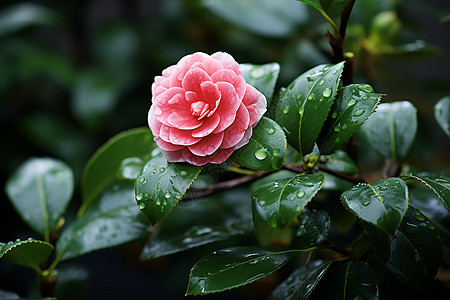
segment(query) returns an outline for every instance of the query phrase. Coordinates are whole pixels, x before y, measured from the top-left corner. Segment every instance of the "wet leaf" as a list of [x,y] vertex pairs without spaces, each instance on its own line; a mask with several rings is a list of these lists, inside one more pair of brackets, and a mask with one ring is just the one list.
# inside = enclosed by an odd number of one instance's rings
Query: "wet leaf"
[[51,244],[46,242],[33,239],[29,238],[31,239],[26,240],[22,240],[18,239],[14,242],[0,243],[0,258],[4,257],[5,258],[10,261],[20,265],[32,268],[35,270],[40,270],[39,265],[47,259],[53,252],[54,248]]
[[257,126],[253,129],[253,133],[248,144],[234,152],[231,159],[240,165],[244,167],[256,170],[269,171],[280,169],[283,163],[285,157],[287,144],[285,135],[280,126],[274,121],[264,116],[259,122]]
[[194,181],[203,168],[185,163],[169,163],[162,154],[158,154],[149,160],[138,176],[135,189],[136,199],[139,208],[150,223],[153,225],[164,219],[177,204]]
[[191,295],[199,295],[222,291],[244,285],[253,282],[266,276],[272,273],[280,268],[301,252],[300,250],[291,250],[281,251],[276,248],[267,248],[255,246],[247,247],[235,247],[223,249],[212,253],[206,256],[196,263],[191,270],[188,287],[186,294]]
[[280,67],[278,63],[270,63],[262,65],[246,64],[240,64],[240,68],[241,72],[247,83],[253,86],[265,96],[267,101],[268,108],[273,97],[275,87],[280,71]]
[[296,244],[296,248],[306,249],[318,246],[326,240],[331,229],[330,217],[326,211],[322,210],[304,210],[298,217],[299,221],[299,225],[296,233],[297,237]]
[[336,13],[340,13],[344,7],[349,1],[350,0],[298,0],[313,7],[319,11],[319,12],[328,13],[326,14]]
[[118,170],[118,178],[122,179],[135,180],[136,180],[137,177],[140,171],[145,165],[145,161],[142,159],[138,157],[128,157],[130,158],[126,158],[122,161]]
[[330,155],[325,155],[321,156],[321,161],[329,168],[335,171],[351,175],[358,173],[358,168],[354,161],[353,161],[347,153],[341,150],[337,150],[336,152]]
[[375,225],[390,235],[394,235],[402,220],[408,207],[409,196],[407,187],[401,178],[389,178],[380,180],[374,183],[370,183],[359,184],[341,194],[341,199],[345,207],[353,213],[359,218]]
[[303,155],[310,153],[313,149],[315,143],[321,129],[327,117],[334,100],[336,94],[344,64],[340,63],[335,65],[320,65],[304,73],[295,79],[280,95],[275,114],[277,123],[281,125],[287,136],[288,143]]
[[442,97],[434,107],[434,116],[437,122],[441,128],[448,137],[450,137],[450,96]]

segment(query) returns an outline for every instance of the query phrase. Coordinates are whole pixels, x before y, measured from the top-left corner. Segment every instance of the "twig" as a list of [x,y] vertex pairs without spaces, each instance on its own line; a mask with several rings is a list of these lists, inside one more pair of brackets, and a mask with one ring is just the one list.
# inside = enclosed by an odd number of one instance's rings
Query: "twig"
[[335,244],[328,239],[326,240],[328,244],[328,245],[324,246],[327,248],[339,253],[348,257],[352,257],[353,255],[353,253],[352,252],[345,249]]
[[282,168],[288,170],[298,173],[303,173],[304,171],[303,166],[301,165],[297,165],[283,164]]
[[323,164],[319,163],[318,165],[319,169],[326,172],[336,176],[343,179],[350,181],[356,184],[365,182],[364,180],[357,175],[351,175],[340,172],[329,168]]

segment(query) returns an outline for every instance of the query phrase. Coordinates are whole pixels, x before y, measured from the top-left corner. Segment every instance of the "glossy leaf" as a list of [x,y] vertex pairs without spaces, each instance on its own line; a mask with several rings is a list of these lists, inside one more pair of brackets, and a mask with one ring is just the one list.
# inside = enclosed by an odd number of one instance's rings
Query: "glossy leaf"
[[307,299],[311,294],[325,274],[330,266],[332,262],[319,260],[315,260],[310,262],[308,266],[303,266],[295,271],[283,282],[274,290],[269,299],[272,300],[300,300]]
[[264,116],[259,122],[257,126],[253,129],[253,133],[248,144],[234,152],[231,159],[240,165],[244,167],[256,170],[269,171],[280,169],[283,163],[285,157],[287,144],[285,135],[280,126],[274,121]]
[[329,168],[335,171],[343,173],[352,175],[358,173],[358,168],[354,161],[353,161],[347,153],[341,150],[337,150],[335,153],[326,156],[324,155],[320,157],[321,161]]
[[253,86],[265,96],[267,100],[267,106],[269,106],[273,97],[275,87],[280,71],[280,65],[277,63],[271,63],[262,65],[246,64],[240,64],[240,70],[247,83]]
[[375,225],[390,235],[394,235],[402,220],[408,207],[409,196],[407,187],[401,178],[389,178],[380,180],[374,183],[358,184],[351,189],[346,191],[341,195],[341,199],[345,207],[353,213],[359,218]]
[[276,120],[281,126],[286,133],[288,143],[302,154],[305,155],[311,152],[321,129],[327,117],[335,97],[344,65],[344,62],[334,65],[320,65],[304,73],[298,77],[281,93],[276,110]]
[[135,192],[136,198],[139,208],[150,223],[153,225],[165,218],[183,196],[199,174],[203,168],[185,163],[169,163],[162,154],[158,154],[147,162],[145,166],[141,171],[136,182]]
[[340,12],[349,1],[350,0],[298,0],[313,7],[322,13],[323,12],[327,13],[327,14]]
[[203,5],[214,13],[231,23],[257,34],[270,37],[281,37],[286,36],[295,30],[299,23],[304,23],[307,19],[307,11],[302,7],[294,2],[286,1],[275,3],[270,0],[248,0],[244,2],[237,0],[220,1],[210,0],[202,0]]
[[92,202],[107,188],[116,180],[118,171],[123,160],[129,157],[138,157],[147,160],[150,158],[152,150],[157,147],[153,140],[153,136],[149,128],[138,128],[122,132],[114,136],[95,152],[87,163],[82,176],[81,183],[81,189],[83,200],[83,204],[78,215],[81,215],[88,205]]
[[280,268],[301,252],[300,250],[292,250],[280,251],[276,248],[266,248],[254,246],[248,247],[233,247],[216,251],[206,256],[196,263],[191,270],[188,287],[186,294],[191,295],[199,295],[222,291],[244,285],[253,282],[266,276],[272,273]]
[[144,237],[148,235],[148,224],[136,206],[134,192],[133,182],[127,182],[114,185],[104,191],[102,195],[88,207],[84,215],[63,229],[63,231],[56,244],[57,259],[63,261],[69,259],[94,251],[119,245]]
[[330,116],[322,129],[319,139],[319,149],[322,154],[331,154],[336,151],[339,147],[346,143],[375,110],[381,98],[381,94],[375,93],[370,85],[364,84],[352,84],[338,90],[334,104],[330,112]]
[[434,116],[437,122],[441,128],[448,137],[450,137],[450,96],[442,97],[434,107]]
[[450,212],[450,177],[444,176],[436,176],[438,175],[423,173],[425,174],[416,174],[418,175],[409,174],[402,177],[407,178],[411,178],[419,181],[424,184],[434,192]]
[[0,289],[0,299],[15,300],[19,300],[22,298],[19,295],[14,292]]
[[408,155],[415,138],[417,130],[417,112],[415,107],[408,101],[398,101],[400,102],[384,103],[379,105],[375,113],[373,113],[361,128],[361,132],[366,139],[369,145],[380,155],[385,158],[391,159],[396,162],[402,162]]
[[145,161],[142,159],[138,157],[128,157],[130,158],[126,158],[122,161],[118,170],[118,178],[122,179],[135,180],[136,180],[137,177],[140,171],[145,165]]
[[4,257],[14,263],[24,266],[32,268],[35,270],[40,270],[39,265],[43,262],[53,253],[54,247],[49,243],[43,241],[35,240],[31,238],[27,240],[22,240],[18,239],[14,242],[0,243],[0,258]]
[[74,176],[70,167],[61,161],[50,158],[31,158],[22,164],[12,175],[8,180],[6,184],[6,191],[15,209],[26,223],[37,232],[44,236],[46,241],[49,241],[50,234],[57,226],[60,219],[64,213],[73,193],[74,185]]
[[317,299],[378,299],[379,299],[379,292],[377,278],[371,267],[365,261],[350,261],[352,262],[335,263],[330,267],[317,288]]
[[269,224],[274,228],[284,228],[297,216],[312,199],[322,186],[324,181],[324,176],[320,174],[305,175],[282,179],[262,185],[253,194],[253,212],[254,220]]
[[183,251],[204,245],[227,240],[252,232],[253,228],[250,203],[248,200],[250,196],[247,189],[234,189],[230,191],[225,191],[192,203],[179,203],[174,209],[160,225],[159,229],[156,233],[145,246],[141,254],[141,259],[151,259]]
[[305,210],[298,216],[299,222],[299,226],[296,233],[297,237],[296,248],[306,249],[318,246],[326,240],[331,229],[330,217],[326,211],[322,210]]

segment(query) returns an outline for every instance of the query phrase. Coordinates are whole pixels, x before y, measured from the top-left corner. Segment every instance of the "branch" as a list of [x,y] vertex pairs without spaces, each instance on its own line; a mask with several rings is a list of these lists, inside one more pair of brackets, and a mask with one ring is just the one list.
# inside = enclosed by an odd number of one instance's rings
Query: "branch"
[[340,172],[329,168],[323,164],[319,163],[318,165],[320,170],[324,171],[331,174],[343,179],[350,181],[356,184],[360,183],[364,183],[365,181],[357,175],[351,175]]

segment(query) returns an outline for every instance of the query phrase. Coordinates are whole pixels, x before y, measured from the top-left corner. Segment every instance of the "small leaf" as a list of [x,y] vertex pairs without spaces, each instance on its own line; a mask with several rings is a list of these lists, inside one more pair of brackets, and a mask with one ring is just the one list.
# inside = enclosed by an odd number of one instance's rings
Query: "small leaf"
[[117,173],[123,160],[129,157],[138,157],[142,159],[149,160],[151,151],[157,147],[153,140],[153,136],[149,128],[138,128],[122,132],[114,136],[95,152],[87,163],[82,176],[81,183],[81,190],[83,199],[83,203],[79,213],[80,216],[89,204],[94,200],[117,179]]
[[337,150],[336,152],[330,155],[326,156],[324,155],[320,157],[324,164],[329,168],[335,171],[343,173],[352,175],[358,173],[358,168],[354,161],[353,161],[347,153],[341,150]]
[[234,152],[231,159],[240,165],[244,167],[256,170],[269,171],[280,169],[283,163],[285,157],[287,144],[285,135],[280,126],[274,121],[264,116],[259,122],[257,126],[253,129],[253,133],[248,144]]
[[391,159],[396,162],[402,162],[408,155],[415,138],[417,130],[417,110],[409,101],[400,101],[399,102],[385,103],[379,105],[375,113],[373,113],[361,128],[361,132],[365,137],[372,149],[385,158]]
[[176,205],[199,174],[202,168],[185,163],[169,163],[162,154],[161,153],[149,160],[138,176],[135,189],[136,199],[140,209],[150,223],[153,225],[165,218]]
[[137,177],[140,171],[145,165],[145,161],[138,157],[128,157],[130,158],[126,158],[122,161],[120,166],[118,170],[118,178],[123,179],[136,180]]
[[375,225],[390,235],[394,235],[401,222],[403,217],[407,210],[409,201],[408,190],[403,180],[396,178],[389,178],[380,180],[374,183],[358,184],[351,189],[346,191],[341,195],[341,199],[345,207],[361,219],[366,221]]
[[295,271],[283,282],[274,290],[269,299],[272,300],[299,300],[308,299],[308,298],[325,274],[330,266],[332,262],[319,260],[315,260],[310,262],[308,266],[303,266]]
[[434,107],[434,116],[437,122],[441,128],[448,137],[450,137],[450,96],[442,97]]
[[267,248],[252,246],[248,247],[233,247],[216,251],[206,256],[196,263],[191,270],[188,287],[186,294],[191,295],[199,295],[222,291],[244,285],[253,282],[266,276],[272,273],[280,268],[301,252],[300,250],[292,250],[280,251],[275,248]]
[[4,257],[14,263],[24,266],[32,268],[35,270],[40,270],[39,265],[43,262],[53,253],[54,247],[49,243],[43,241],[35,240],[31,238],[27,240],[22,240],[18,239],[14,242],[0,243],[0,258]]
[[370,85],[364,84],[354,84],[339,89],[333,106],[330,112],[330,116],[322,129],[319,143],[319,149],[322,154],[331,154],[342,145],[346,143],[374,111],[378,104],[381,98],[381,94],[375,93]]
[[247,83],[253,86],[265,96],[267,100],[267,106],[269,106],[273,97],[274,90],[280,71],[280,67],[278,63],[271,63],[262,65],[244,64],[240,64],[240,70]]
[[104,191],[102,195],[88,207],[84,215],[63,229],[63,231],[56,244],[57,259],[63,261],[69,259],[94,251],[119,245],[144,237],[148,235],[148,225],[144,218],[136,206],[134,194],[134,185],[132,181],[128,181],[123,183],[114,185]]
[[26,223],[33,229],[44,236],[46,241],[49,241],[50,233],[57,227],[59,219],[62,217],[72,196],[74,187],[74,177],[72,171],[69,166],[62,162],[51,158],[31,158],[22,164],[13,174],[8,180],[6,184],[6,191],[15,209]]
[[298,217],[300,223],[298,228],[296,234],[298,238],[296,242],[296,248],[306,249],[318,246],[325,241],[331,229],[330,217],[326,211],[322,210],[304,210]]
[[450,212],[450,177],[443,176],[439,176],[432,174],[424,173],[423,175],[421,174],[414,175],[410,174],[401,177],[404,178],[411,178],[419,181],[424,184],[434,192]]
[[320,65],[304,73],[295,79],[280,96],[276,110],[276,120],[281,126],[286,133],[288,143],[303,155],[310,153],[313,148],[322,126],[326,119],[335,97],[344,65],[344,62],[334,65]]
[[371,267],[365,261],[351,261],[353,262],[334,263],[328,270],[316,290],[318,291],[317,299],[379,299],[379,292],[377,278]]

